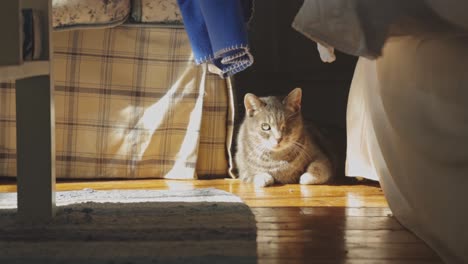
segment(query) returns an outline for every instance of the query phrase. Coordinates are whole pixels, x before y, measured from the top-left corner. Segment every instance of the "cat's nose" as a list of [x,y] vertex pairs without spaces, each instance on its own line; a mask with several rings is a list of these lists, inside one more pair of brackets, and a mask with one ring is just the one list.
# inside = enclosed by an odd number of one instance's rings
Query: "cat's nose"
[[276,137],[275,139],[276,139],[277,144],[279,144],[282,140],[284,138],[280,137]]

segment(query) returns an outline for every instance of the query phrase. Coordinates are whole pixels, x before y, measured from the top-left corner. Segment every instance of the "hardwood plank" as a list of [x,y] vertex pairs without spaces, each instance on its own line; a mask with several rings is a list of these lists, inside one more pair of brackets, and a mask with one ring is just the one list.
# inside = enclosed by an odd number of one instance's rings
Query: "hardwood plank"
[[421,243],[420,239],[411,233],[405,230],[343,230],[345,231],[337,230],[333,232],[324,232],[320,229],[316,229],[312,230],[257,230],[257,242],[300,242],[304,243],[309,242],[313,242],[319,239],[322,240],[341,240],[350,243],[361,243],[367,245],[370,243],[398,243],[402,244],[411,243]]
[[239,194],[248,205],[252,207],[267,207],[265,206],[283,207],[300,206],[298,207],[313,206],[326,206],[335,207],[339,206],[356,207],[368,206],[371,207],[388,206],[384,197],[366,197],[366,199],[361,201],[357,204],[350,202],[346,197],[328,198],[324,197],[310,198],[305,197],[301,198],[279,199],[274,198],[272,199],[250,199],[242,197],[243,196]]
[[273,221],[267,222],[258,222],[256,227],[260,230],[280,230],[284,229],[293,230],[312,230],[314,229],[329,230],[400,230],[405,229],[394,219],[385,217],[379,218],[372,218],[368,220],[364,219],[358,219],[347,217],[340,218],[324,219],[319,220],[315,219],[298,219],[293,222],[277,222]]
[[[197,188],[217,188],[239,195],[251,208],[257,222],[257,245],[258,263],[362,263],[401,264],[441,263],[440,258],[420,239],[402,227],[392,215],[381,189],[374,184],[315,186],[287,185],[259,189],[232,179],[220,179],[216,180],[183,181],[171,180],[131,180],[109,181],[64,181],[57,183],[57,190],[77,190],[85,188],[102,189],[148,189],[171,190],[189,190]],[[0,192],[15,191],[15,182],[2,181],[0,185]]]
[[338,263],[343,264],[443,264],[440,260],[416,260],[394,259],[360,259],[346,259],[338,261],[334,259],[320,259],[320,261],[315,261],[312,259],[302,259],[280,258],[260,258],[257,263],[260,264],[298,264],[311,263],[330,264],[334,264]]
[[337,207],[286,207],[282,208],[260,207],[250,209],[254,212],[254,214],[265,217],[270,216],[285,216],[289,215],[300,216],[304,215],[327,216],[361,216],[365,217],[372,216],[392,216],[391,208],[379,207],[365,207],[359,208]]
[[[308,207],[312,206],[327,207],[347,207],[351,208],[372,207],[388,207],[388,204],[380,188],[374,185],[351,185],[335,186],[331,185],[317,186],[306,186],[295,184],[262,188],[256,188],[250,184],[244,184],[232,179],[219,179],[215,180],[200,180],[196,181],[184,180],[129,180],[107,181],[89,181],[85,182],[75,181],[64,181],[57,183],[56,191],[78,190],[86,188],[90,188],[98,190],[121,189],[143,189],[166,190],[189,190],[197,188],[215,188],[233,193],[239,196],[251,207]],[[4,183],[0,185],[0,192],[12,192],[16,191],[16,187],[14,183]]]
[[347,243],[337,244],[320,243],[320,240],[315,243],[257,243],[257,253],[260,258],[264,257],[269,258],[278,258],[278,257],[294,259],[333,259],[337,260],[352,259],[401,259],[430,260],[438,257],[431,249],[424,244],[395,244],[373,243],[372,246],[366,246],[358,243],[354,244]]

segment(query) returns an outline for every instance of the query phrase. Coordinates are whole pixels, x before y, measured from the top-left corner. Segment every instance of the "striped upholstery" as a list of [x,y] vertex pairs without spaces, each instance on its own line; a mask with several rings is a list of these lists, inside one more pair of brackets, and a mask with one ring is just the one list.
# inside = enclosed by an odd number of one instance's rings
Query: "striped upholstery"
[[[232,135],[232,119],[228,109],[232,106],[230,87],[225,80],[207,72],[206,68],[194,65],[188,39],[183,29],[119,27],[110,29],[67,31],[54,33],[54,70],[55,85],[57,177],[62,178],[163,178],[192,179],[198,176],[225,176],[228,170],[227,151]],[[6,83],[0,85],[0,176],[15,176],[15,108],[14,85]]]

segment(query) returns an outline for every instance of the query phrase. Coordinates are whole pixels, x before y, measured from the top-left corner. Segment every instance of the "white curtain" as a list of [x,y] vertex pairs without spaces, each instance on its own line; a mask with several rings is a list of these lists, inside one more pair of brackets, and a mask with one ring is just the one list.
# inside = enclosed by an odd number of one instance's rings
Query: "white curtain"
[[419,236],[438,252],[447,263],[468,263],[468,36],[452,36],[428,38],[405,37],[392,39],[386,43],[382,57],[373,61],[362,58],[358,62],[349,96],[347,117],[348,134],[347,176],[362,176],[379,180],[392,210],[399,221]]

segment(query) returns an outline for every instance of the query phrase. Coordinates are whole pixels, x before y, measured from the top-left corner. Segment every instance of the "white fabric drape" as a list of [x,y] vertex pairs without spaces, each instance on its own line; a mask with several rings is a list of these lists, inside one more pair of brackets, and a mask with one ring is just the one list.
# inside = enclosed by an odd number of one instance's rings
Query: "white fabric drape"
[[419,236],[438,252],[447,263],[468,263],[468,36],[442,36],[435,38],[420,38],[408,37],[393,39],[386,44],[381,58],[373,61],[362,58],[358,62],[349,96],[347,117],[348,135],[347,176],[363,176],[379,180],[392,210],[399,221]]
[[398,220],[418,235],[437,251],[447,263],[468,263],[468,119],[468,17],[466,13],[468,0],[424,0],[418,1],[396,0],[388,1],[340,0],[305,0],[292,24],[293,28],[313,40],[349,54],[378,60],[359,59],[349,96],[347,119],[347,176],[359,176],[380,181],[391,208]]

